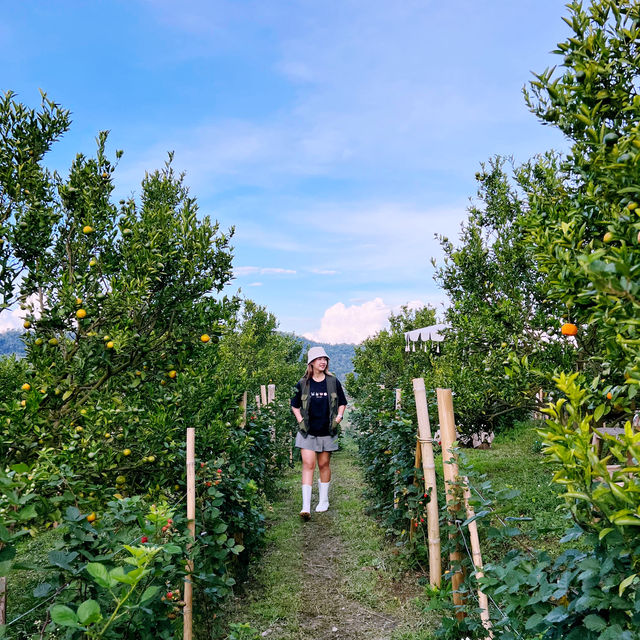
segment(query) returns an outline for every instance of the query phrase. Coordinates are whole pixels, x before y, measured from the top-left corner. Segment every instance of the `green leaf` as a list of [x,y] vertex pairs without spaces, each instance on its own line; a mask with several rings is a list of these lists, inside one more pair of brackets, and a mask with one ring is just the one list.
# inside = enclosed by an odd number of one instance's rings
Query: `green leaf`
[[100,563],[94,563],[89,563],[86,568],[88,573],[92,576],[95,582],[101,587],[109,589],[117,584],[115,580],[112,579],[106,567]]
[[629,585],[633,584],[632,583],[635,579],[637,575],[638,574],[633,574],[624,579],[619,586],[619,596],[621,597],[623,593]]
[[586,627],[592,631],[602,631],[607,627],[607,623],[604,619],[599,616],[595,614],[590,614],[585,617],[583,622]]
[[60,551],[49,551],[48,558],[51,565],[57,566],[68,571],[73,571],[73,568],[70,563],[78,556],[78,552],[71,552],[67,553]]
[[180,554],[182,553],[182,549],[177,545],[173,544],[168,544],[163,547],[164,551],[169,554],[174,555]]
[[147,588],[142,595],[140,599],[140,603],[143,603],[154,598],[160,591],[160,587],[156,586],[157,585],[152,585]]
[[597,422],[601,419],[604,413],[606,408],[606,404],[601,404],[595,409],[594,414],[594,420]]
[[78,619],[75,612],[65,605],[54,605],[50,610],[52,621],[58,625],[76,628],[82,628],[82,626],[78,624]]
[[525,625],[525,629],[530,630],[538,626],[543,622],[544,618],[541,614],[535,614],[530,617],[527,621]]
[[92,599],[89,599],[80,604],[77,611],[77,616],[80,622],[85,625],[91,624],[100,621],[102,617],[98,602]]
[[9,561],[4,561],[0,562],[0,577],[7,577],[9,574],[11,570],[12,564],[12,560],[7,560]]
[[614,530],[613,528],[609,527],[600,531],[599,536],[599,540],[601,540],[607,535]]
[[45,597],[50,593],[52,589],[52,584],[45,582],[37,586],[33,591],[33,596],[36,598],[41,598]]

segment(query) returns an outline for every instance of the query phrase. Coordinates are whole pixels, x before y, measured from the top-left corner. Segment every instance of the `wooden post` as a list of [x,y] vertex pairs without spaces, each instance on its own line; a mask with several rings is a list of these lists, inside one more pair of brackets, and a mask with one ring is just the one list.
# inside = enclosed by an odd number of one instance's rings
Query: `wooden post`
[[[469,524],[468,528],[472,552],[473,563],[476,570],[475,575],[478,580],[484,576],[482,559],[477,524],[475,520]],[[487,595],[480,589],[478,589],[478,599],[482,624],[488,633],[488,638],[493,638]],[[464,479],[464,497],[467,519],[473,518],[475,514],[470,502],[471,495],[466,476]]]
[[396,388],[395,391],[395,407],[396,411],[400,410],[401,408],[401,399],[402,391],[400,388]]
[[240,403],[240,408],[242,413],[241,424],[241,428],[245,428],[247,419],[247,391],[244,391]]
[[269,384],[267,390],[267,404],[269,404],[275,400],[275,384]]
[[424,475],[425,491],[430,493],[430,498],[427,508],[429,559],[429,577],[431,585],[439,587],[441,583],[441,553],[435,467],[433,451],[433,444],[429,420],[425,386],[423,378],[415,378],[413,384],[418,423],[420,451]]
[[7,577],[0,577],[0,625],[6,624],[7,585]]
[[259,410],[261,406],[260,399],[260,395],[257,395],[255,396],[256,408]]
[[[437,397],[441,439],[445,485],[445,494],[451,521],[455,522],[458,518],[461,507],[455,494],[458,481],[458,466],[454,456],[451,451],[456,440],[456,434],[451,389],[437,388]],[[461,571],[457,571],[452,576],[453,603],[458,606],[464,605],[464,600],[458,591],[463,581],[463,575]],[[450,554],[450,561],[451,565],[460,563],[462,555],[458,543],[455,548]],[[464,618],[464,613],[460,611],[455,615],[459,619]]]
[[267,393],[265,384],[260,386],[261,404],[266,406],[267,402]]
[[[187,428],[186,472],[187,478],[187,509],[188,527],[192,537],[195,539],[195,500],[196,496],[195,489],[195,428]],[[194,569],[193,560],[190,558],[187,563],[187,574],[185,578],[184,597],[185,604],[183,610],[183,640],[192,640],[193,610],[193,601],[192,576]]]

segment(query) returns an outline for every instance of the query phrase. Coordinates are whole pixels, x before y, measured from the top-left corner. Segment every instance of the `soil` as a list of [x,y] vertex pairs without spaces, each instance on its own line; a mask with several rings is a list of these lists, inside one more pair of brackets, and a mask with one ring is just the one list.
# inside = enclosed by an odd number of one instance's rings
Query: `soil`
[[342,542],[333,525],[333,515],[331,511],[321,514],[313,514],[312,519],[304,524],[303,579],[303,605],[300,614],[301,627],[305,629],[304,637],[310,640],[348,639],[353,640],[365,639],[374,640],[383,640],[388,638],[399,623],[396,619],[367,609],[360,603],[345,596],[341,588],[342,581],[339,569],[340,558],[344,551]]

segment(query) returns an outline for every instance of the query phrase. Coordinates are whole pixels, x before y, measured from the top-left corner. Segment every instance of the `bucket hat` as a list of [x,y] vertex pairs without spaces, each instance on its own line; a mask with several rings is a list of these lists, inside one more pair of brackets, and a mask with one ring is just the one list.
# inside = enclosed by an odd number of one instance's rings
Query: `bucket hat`
[[320,357],[325,357],[329,360],[329,356],[326,353],[323,347],[311,347],[308,352],[308,358],[307,363],[309,364],[314,360]]

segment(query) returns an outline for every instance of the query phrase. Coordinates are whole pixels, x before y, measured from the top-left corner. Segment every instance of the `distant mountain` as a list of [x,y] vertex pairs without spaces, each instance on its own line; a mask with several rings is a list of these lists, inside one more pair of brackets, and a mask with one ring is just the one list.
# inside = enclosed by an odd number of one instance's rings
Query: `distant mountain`
[[353,372],[353,366],[352,362],[355,351],[355,344],[346,343],[332,344],[312,341],[301,336],[293,335],[303,344],[303,359],[306,359],[306,355],[309,348],[316,346],[322,346],[330,357],[330,371],[336,374],[343,383],[348,373]]
[[24,355],[24,345],[20,338],[22,334],[22,332],[18,330],[8,330],[10,331],[0,332],[0,356],[14,354],[21,356]]

